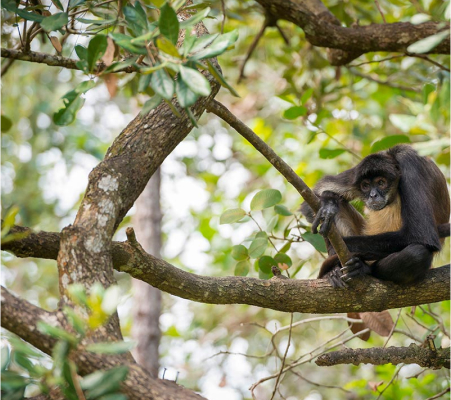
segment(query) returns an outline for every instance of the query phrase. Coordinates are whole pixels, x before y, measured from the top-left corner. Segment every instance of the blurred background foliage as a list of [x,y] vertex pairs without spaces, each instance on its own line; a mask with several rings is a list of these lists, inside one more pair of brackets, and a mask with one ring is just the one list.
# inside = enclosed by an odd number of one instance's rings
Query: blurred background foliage
[[[222,88],[217,98],[257,133],[311,186],[325,174],[335,174],[356,164],[364,156],[397,143],[410,143],[420,154],[432,157],[448,178],[450,164],[449,141],[449,72],[426,59],[381,53],[363,55],[346,67],[330,67],[326,49],[315,48],[307,42],[301,29],[282,20],[279,25],[289,39],[288,46],[275,28],[268,28],[245,68],[245,78],[238,84],[239,68],[252,41],[265,19],[260,8],[254,1],[234,1],[226,0],[225,33],[237,28],[239,37],[234,49],[218,57],[224,76],[239,94],[238,99]],[[19,208],[15,223],[39,230],[58,231],[73,221],[91,169],[100,161],[114,138],[140,110],[148,96],[138,92],[139,75],[118,73],[118,92],[112,99],[102,78],[85,96],[86,101],[73,124],[63,127],[53,124],[52,115],[61,106],[61,97],[84,79],[82,72],[16,61],[2,79],[2,194],[3,216],[15,205]],[[198,125],[162,165],[162,206],[164,213],[164,258],[180,268],[209,276],[233,275],[236,262],[231,255],[232,247],[258,231],[253,221],[230,225],[219,225],[220,215],[227,209],[241,207],[248,211],[252,197],[261,189],[277,189],[283,194],[282,204],[296,214],[301,201],[296,191],[243,138],[213,115],[205,113]],[[211,399],[250,399],[249,385],[280,369],[280,359],[267,355],[274,330],[290,323],[290,315],[243,305],[219,306],[193,303],[164,294],[164,309],[162,316],[161,366],[167,369],[165,379],[173,379],[179,373],[179,382]],[[280,385],[280,395],[291,400],[350,399],[379,398],[371,383],[384,381],[378,390],[388,385],[399,366],[340,366],[325,368],[307,362],[285,376]],[[58,291],[56,263],[48,260],[18,259],[2,251],[2,283],[14,292],[45,309],[53,310],[57,307]],[[384,399],[425,399],[445,389],[448,384],[448,371],[424,370],[415,365],[404,367],[382,395]],[[295,327],[288,357],[293,360],[313,350],[347,328],[346,321],[324,320]],[[436,20],[446,20],[450,2],[430,0],[378,0],[387,22],[409,21],[420,13]],[[415,311],[416,322],[410,317],[411,309],[404,309],[395,333],[389,345],[409,345],[415,339],[422,342],[438,322],[420,308]],[[347,26],[357,22],[362,25],[383,22],[374,1],[326,1],[325,5]],[[315,278],[323,256],[310,243],[293,243],[287,253],[293,261],[292,269],[302,265],[296,279]],[[221,1],[210,3],[212,18],[205,20],[210,33],[220,32],[222,20]],[[119,307],[124,336],[130,333],[132,299],[129,295]],[[3,24],[2,46],[10,48],[18,39],[17,28]],[[352,347],[382,346],[386,340],[374,334],[367,343],[356,339],[346,344]],[[430,306],[449,328],[449,302]],[[269,398],[274,382],[270,380],[258,387],[255,393],[258,398]],[[32,50],[55,53],[48,41],[37,38],[32,45]],[[443,252],[433,261],[436,266],[445,264],[450,257],[448,237]],[[114,239],[123,241],[133,208],[121,225]],[[66,44],[63,55],[74,57],[74,45],[88,42],[83,38]],[[449,335],[438,329],[436,346],[449,346]],[[275,337],[276,348],[283,354],[287,343],[286,333]],[[254,217],[261,223],[267,222],[276,214],[267,209]],[[130,293],[130,278],[118,273],[117,278],[121,287]],[[283,232],[290,217],[279,216],[274,232]],[[449,57],[430,55],[430,60],[448,67]],[[294,322],[310,317],[304,314],[294,314]],[[252,267],[248,275],[259,276]],[[394,320],[399,311],[391,310]],[[266,254],[274,255],[268,247]]]

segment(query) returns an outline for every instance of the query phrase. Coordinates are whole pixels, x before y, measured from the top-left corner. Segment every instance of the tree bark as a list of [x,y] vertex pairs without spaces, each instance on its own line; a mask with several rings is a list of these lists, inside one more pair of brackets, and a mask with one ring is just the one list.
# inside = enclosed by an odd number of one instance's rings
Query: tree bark
[[[161,291],[142,281],[133,278],[134,298],[132,336],[137,344],[132,353],[137,362],[151,373],[152,377],[157,377],[159,368],[159,346],[161,334],[159,324],[159,319],[161,311]],[[161,171],[159,168],[152,177],[136,202],[136,210],[133,220],[137,236],[146,251],[160,258],[161,243],[161,230],[162,216],[160,202]]]

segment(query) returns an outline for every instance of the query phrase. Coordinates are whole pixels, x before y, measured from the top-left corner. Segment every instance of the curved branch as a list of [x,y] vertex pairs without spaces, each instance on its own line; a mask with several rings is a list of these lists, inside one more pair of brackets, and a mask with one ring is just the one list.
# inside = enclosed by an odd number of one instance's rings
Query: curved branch
[[[175,399],[186,400],[200,400],[204,398],[192,391],[178,385],[174,381],[162,380],[153,378],[130,358],[123,355],[112,355],[106,356],[84,351],[71,352],[71,354],[82,376],[102,369],[109,369],[119,365],[127,365],[129,372],[127,377],[122,386],[122,390],[129,398],[143,400],[171,400]],[[1,326],[20,337],[45,353],[51,355],[56,340],[51,337],[40,332],[36,327],[37,322],[41,321],[68,330],[68,326],[62,312],[49,312],[35,306],[28,302],[13,295],[3,287],[1,287]]]
[[[386,24],[374,24],[363,26],[343,27],[340,22],[324,5],[320,0],[256,0],[266,12],[278,19],[284,19],[297,25],[304,30],[306,38],[312,45],[334,49],[329,55],[331,65],[345,65],[362,54],[370,52],[382,51],[387,52],[406,52],[408,46],[420,40],[435,34],[445,29],[449,28],[449,24],[431,21],[416,25],[406,22],[402,22]],[[450,54],[450,40],[447,38],[429,52],[436,54]]]
[[[128,273],[132,276],[170,294],[194,301],[213,304],[247,304],[287,312],[327,313],[379,311],[383,310],[443,301],[450,298],[450,289],[449,285],[450,265],[430,270],[425,279],[415,285],[403,286],[369,277],[346,289],[335,289],[324,279],[306,280],[284,279],[275,277],[269,280],[263,280],[247,277],[210,277],[193,274],[182,270],[164,261],[146,253],[136,241],[129,229],[127,242],[113,242],[112,249],[113,265],[116,270]],[[10,231],[20,233],[31,232],[26,238],[4,244],[3,249],[10,251],[19,257],[42,257],[54,260],[58,254],[59,234],[42,232],[34,233],[28,228],[15,227]]]
[[[319,200],[310,188],[305,183],[292,169],[288,164],[284,161],[262,140],[245,124],[234,115],[222,104],[214,100],[207,104],[207,110],[215,114],[222,119],[253,145],[253,147],[261,153],[287,180],[299,193],[303,198],[315,212],[319,209],[320,204]],[[328,237],[343,266],[349,260],[350,254],[346,245],[333,223],[332,225]]]
[[[62,68],[79,70],[80,68],[75,64],[79,61],[61,56],[44,53],[34,52],[35,51],[24,52],[20,50],[1,48],[1,57],[13,60],[18,60],[45,64],[49,66],[64,67]],[[134,66],[130,66],[114,71],[114,73],[124,72],[128,73],[135,72],[138,70]],[[98,62],[93,72],[94,73],[99,73],[107,68],[107,65],[103,62]]]
[[367,363],[375,365],[381,365],[391,363],[395,365],[403,363],[406,364],[417,364],[423,367],[434,369],[446,368],[450,368],[450,348],[441,348],[434,351],[428,348],[421,347],[413,343],[408,347],[371,348],[367,349],[348,349],[327,353],[320,356],[314,362],[320,366],[330,366],[340,364],[349,364],[358,365],[362,363]]

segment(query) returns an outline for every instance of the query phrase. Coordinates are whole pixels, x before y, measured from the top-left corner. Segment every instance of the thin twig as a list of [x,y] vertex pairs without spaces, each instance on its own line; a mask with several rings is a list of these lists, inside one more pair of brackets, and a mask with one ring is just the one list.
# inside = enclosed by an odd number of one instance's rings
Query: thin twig
[[420,92],[422,90],[412,87],[405,86],[403,85],[399,85],[391,82],[385,81],[383,81],[375,77],[361,73],[352,68],[347,67],[351,74],[355,75],[368,80],[371,81],[393,88],[406,91]]
[[394,374],[389,382],[385,388],[381,391],[380,391],[379,395],[376,400],[379,400],[384,392],[385,392],[387,388],[391,385],[398,375],[401,369],[403,368],[404,364],[402,364]]
[[271,397],[270,400],[273,400],[277,390],[280,379],[282,375],[286,360],[286,357],[291,343],[292,329],[293,317],[293,313],[291,313],[290,323],[290,327],[289,332],[288,341],[282,361],[279,374],[276,380],[274,389]]
[[423,59],[436,66],[440,69],[445,71],[450,72],[451,70],[448,68],[437,62],[433,60],[427,56],[423,55],[408,53],[407,54],[408,56],[418,58]]
[[389,341],[393,335],[394,332],[400,317],[402,310],[401,308],[398,313],[397,319],[396,320],[391,330],[389,335],[386,340],[384,345],[383,346],[384,349],[387,345]]
[[343,391],[346,393],[352,393],[352,392],[343,388],[344,387],[330,385],[326,385],[320,384],[316,382],[312,381],[308,379],[303,376],[298,372],[292,370],[288,372],[290,372],[306,382],[318,387],[326,388],[331,389],[338,389]]
[[266,18],[260,30],[254,38],[251,44],[244,60],[240,68],[239,74],[238,83],[244,78],[244,69],[248,60],[249,60],[259,41],[263,35],[265,31],[268,26],[268,21]]
[[384,15],[381,8],[379,3],[378,0],[374,0],[374,1],[379,12],[382,18],[384,23],[386,24],[387,23]]
[[405,57],[405,55],[394,55],[396,56],[392,56],[378,60],[373,60],[364,62],[357,64],[349,64],[348,67],[350,68],[354,67],[358,67],[369,64],[376,63],[380,63],[394,59],[398,58]]
[[427,400],[432,400],[437,399],[449,392],[450,392],[450,387],[447,388],[443,391],[433,396],[426,399]]

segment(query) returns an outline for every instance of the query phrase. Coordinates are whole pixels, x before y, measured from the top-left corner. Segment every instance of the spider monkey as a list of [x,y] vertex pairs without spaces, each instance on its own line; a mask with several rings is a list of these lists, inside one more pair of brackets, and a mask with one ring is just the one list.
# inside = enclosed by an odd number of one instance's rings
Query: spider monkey
[[[419,156],[409,145],[398,145],[388,150],[367,156],[356,166],[335,176],[327,176],[320,180],[313,190],[322,202],[320,208],[315,216],[311,208],[304,202],[301,207],[301,211],[312,224],[312,232],[317,233],[321,223],[319,233],[326,237],[333,220],[353,256],[342,268],[330,242],[326,239],[329,255],[322,265],[318,278],[326,277],[334,287],[344,287],[356,277],[367,275],[401,284],[414,282],[422,279],[431,265],[434,253],[440,251],[444,238],[450,235],[450,200],[445,176],[429,158]],[[366,219],[348,202],[359,197],[365,204]]]

